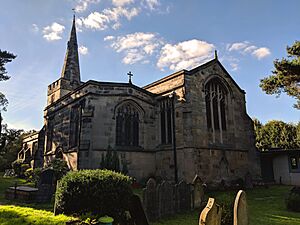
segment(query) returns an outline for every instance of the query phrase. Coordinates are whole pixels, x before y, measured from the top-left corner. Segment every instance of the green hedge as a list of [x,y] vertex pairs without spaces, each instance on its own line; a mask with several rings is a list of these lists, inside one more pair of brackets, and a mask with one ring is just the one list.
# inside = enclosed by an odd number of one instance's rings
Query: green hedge
[[122,174],[107,170],[81,170],[79,171],[70,172],[62,178],[59,182],[55,197],[56,203],[56,211],[65,214],[76,214],[78,215],[90,212],[94,214],[111,216],[119,221],[123,218],[128,206],[128,202],[132,192],[130,185],[131,183],[131,178]]

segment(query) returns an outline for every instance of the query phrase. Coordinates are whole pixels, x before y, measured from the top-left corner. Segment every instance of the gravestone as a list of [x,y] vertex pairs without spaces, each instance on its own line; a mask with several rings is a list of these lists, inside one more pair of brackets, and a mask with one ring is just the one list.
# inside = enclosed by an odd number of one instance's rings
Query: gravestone
[[149,221],[154,221],[158,219],[159,217],[158,198],[157,194],[157,190],[156,181],[152,178],[150,178],[147,183],[146,186],[147,187],[143,189],[143,202],[145,209],[146,214]]
[[185,181],[181,181],[178,185],[175,185],[176,195],[175,207],[177,207],[177,211],[180,212],[191,209],[191,191],[190,187]]
[[253,183],[251,174],[248,172],[247,172],[245,176],[245,187],[248,189],[252,189],[253,187]]
[[47,202],[51,201],[51,199],[55,190],[54,184],[55,180],[55,176],[54,171],[53,169],[46,169],[41,172],[40,179],[38,186],[37,201],[38,202],[42,203],[43,202]]
[[129,210],[131,217],[132,218],[135,225],[149,225],[149,223],[148,221],[145,213],[140,199],[138,195],[134,194],[131,198],[129,204]]
[[204,194],[203,183],[201,179],[198,175],[196,175],[193,180],[192,185],[193,183],[193,208],[200,208],[201,206],[202,200],[203,202]]
[[240,190],[237,194],[236,199],[235,197],[234,208],[234,225],[248,225],[248,214],[247,207],[246,194],[244,191]]
[[14,169],[6,169],[4,174],[3,177],[11,177],[15,176],[15,172]]
[[200,215],[199,221],[199,225],[220,225],[221,223],[221,218],[222,210],[220,206],[216,204],[215,199],[210,197],[206,206],[202,211]]
[[159,209],[159,217],[169,216],[173,214],[174,214],[174,192],[173,187],[169,182],[165,181],[164,181],[159,185],[158,186],[158,191]]

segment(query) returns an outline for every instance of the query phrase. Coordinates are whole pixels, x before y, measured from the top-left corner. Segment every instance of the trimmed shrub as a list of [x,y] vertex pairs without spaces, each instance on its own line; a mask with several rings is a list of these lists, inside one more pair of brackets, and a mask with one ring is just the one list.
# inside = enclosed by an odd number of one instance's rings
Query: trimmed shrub
[[294,187],[290,190],[289,194],[286,199],[286,204],[288,209],[292,211],[299,212],[300,212],[300,187]]
[[62,159],[55,159],[57,158],[53,159],[50,163],[46,168],[50,168],[53,169],[55,176],[57,180],[61,179],[69,170],[67,163],[67,162]]
[[56,211],[66,214],[75,214],[79,215],[91,212],[91,213],[101,215],[99,216],[107,215],[111,216],[118,221],[122,221],[126,215],[125,211],[127,210],[129,199],[132,194],[131,186],[131,178],[122,174],[107,170],[101,170],[89,170],[73,171],[66,174],[59,182],[55,197],[56,203]]

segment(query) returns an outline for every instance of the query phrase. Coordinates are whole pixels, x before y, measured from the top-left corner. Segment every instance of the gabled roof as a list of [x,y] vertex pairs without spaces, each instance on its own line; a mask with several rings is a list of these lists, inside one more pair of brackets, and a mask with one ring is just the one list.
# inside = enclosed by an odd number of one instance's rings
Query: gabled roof
[[186,75],[192,75],[197,72],[201,70],[211,66],[214,64],[218,64],[220,67],[224,72],[230,79],[234,85],[238,88],[238,90],[245,94],[245,91],[238,86],[238,85],[231,76],[220,62],[217,57],[201,65],[190,70],[181,70],[172,74],[162,78],[158,80],[143,87],[145,89],[147,89],[174,78],[183,74]]

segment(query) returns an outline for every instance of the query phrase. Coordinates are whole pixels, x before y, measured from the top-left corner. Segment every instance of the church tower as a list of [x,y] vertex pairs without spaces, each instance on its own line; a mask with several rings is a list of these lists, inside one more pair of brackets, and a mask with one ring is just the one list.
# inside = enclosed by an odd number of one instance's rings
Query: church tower
[[73,17],[73,21],[69,40],[67,44],[67,48],[64,62],[60,78],[48,86],[47,106],[51,104],[70,92],[74,90],[81,85],[80,74],[80,70],[79,63],[78,48],[76,31],[75,18],[75,14]]

